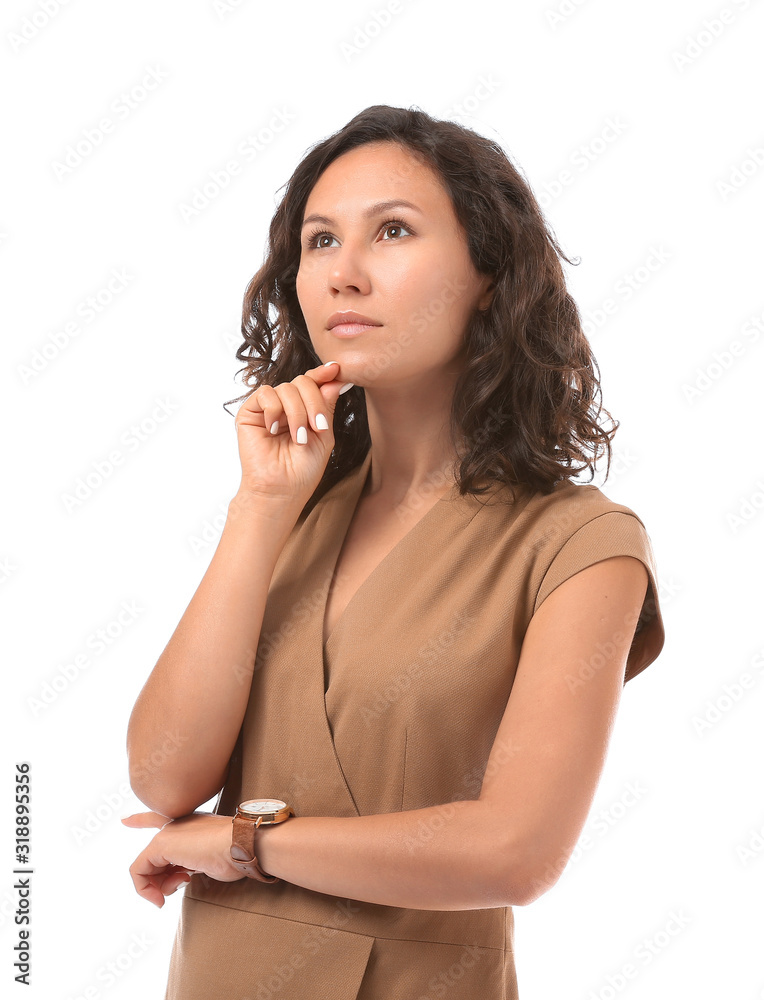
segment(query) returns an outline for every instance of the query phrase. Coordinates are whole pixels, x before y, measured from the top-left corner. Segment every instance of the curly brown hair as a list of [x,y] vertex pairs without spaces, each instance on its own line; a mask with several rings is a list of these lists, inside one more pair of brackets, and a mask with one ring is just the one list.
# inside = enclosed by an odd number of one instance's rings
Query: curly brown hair
[[[223,406],[245,399],[261,384],[277,385],[321,364],[311,341],[295,289],[301,254],[300,232],[307,198],[323,170],[340,155],[365,143],[394,141],[434,169],[449,193],[477,273],[493,277],[495,288],[489,308],[475,311],[465,330],[465,364],[455,385],[450,416],[452,439],[463,443],[457,474],[460,494],[483,494],[494,488],[506,487],[513,502],[516,489],[550,493],[557,481],[572,478],[588,468],[593,479],[597,461],[606,450],[608,478],[612,439],[620,423],[604,410],[613,427],[606,431],[597,421],[602,410],[598,366],[582,328],[579,311],[567,289],[560,259],[575,264],[560,248],[529,185],[499,144],[455,122],[437,119],[420,110],[374,105],[363,110],[334,134],[312,146],[295,170],[270,224],[266,259],[245,290],[241,330],[244,339],[235,356],[246,364],[242,381],[252,389]],[[323,494],[363,461],[371,444],[364,390],[356,385],[337,399],[334,423],[335,445],[322,478],[304,509],[309,510]]]

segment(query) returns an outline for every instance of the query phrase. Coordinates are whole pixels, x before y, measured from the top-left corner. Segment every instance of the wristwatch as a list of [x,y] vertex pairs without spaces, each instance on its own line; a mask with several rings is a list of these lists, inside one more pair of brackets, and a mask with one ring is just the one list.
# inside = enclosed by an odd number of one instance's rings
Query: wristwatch
[[280,882],[280,878],[269,875],[260,868],[254,851],[255,835],[258,828],[263,825],[272,825],[280,823],[295,815],[293,808],[280,799],[250,799],[240,803],[233,819],[232,842],[230,854],[232,863],[249,877],[270,883]]

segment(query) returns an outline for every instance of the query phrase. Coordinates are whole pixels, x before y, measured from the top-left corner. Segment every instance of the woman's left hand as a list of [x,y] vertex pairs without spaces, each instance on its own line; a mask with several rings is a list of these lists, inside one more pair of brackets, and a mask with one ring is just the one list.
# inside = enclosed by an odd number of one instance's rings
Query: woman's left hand
[[156,812],[135,813],[122,819],[124,825],[137,828],[156,827],[161,829],[131,865],[129,870],[138,894],[161,908],[167,895],[174,893],[181,884],[190,880],[191,874],[199,872],[223,882],[236,881],[246,876],[231,863],[230,852],[232,837],[232,817],[197,812],[173,820]]

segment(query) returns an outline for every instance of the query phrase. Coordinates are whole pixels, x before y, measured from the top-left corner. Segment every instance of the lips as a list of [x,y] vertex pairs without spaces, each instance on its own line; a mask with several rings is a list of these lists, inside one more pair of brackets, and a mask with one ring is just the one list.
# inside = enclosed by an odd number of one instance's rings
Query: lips
[[371,330],[376,329],[381,327],[364,324],[354,323],[340,323],[335,326],[329,331],[334,338],[352,338],[360,336]]
[[371,318],[353,311],[335,312],[327,322],[327,329],[331,330],[338,326],[381,326],[382,324]]

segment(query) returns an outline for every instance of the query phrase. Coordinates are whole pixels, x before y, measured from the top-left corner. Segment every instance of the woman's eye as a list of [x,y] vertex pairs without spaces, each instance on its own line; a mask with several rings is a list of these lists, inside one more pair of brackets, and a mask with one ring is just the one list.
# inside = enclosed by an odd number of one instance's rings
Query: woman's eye
[[[309,238],[308,247],[318,249],[325,249],[329,248],[329,244],[324,244],[324,240],[332,240],[336,239],[333,235],[325,231],[320,231],[315,233]],[[412,231],[405,224],[398,220],[390,220],[382,225],[379,231],[384,233],[390,230],[398,230],[398,235],[391,241],[396,241],[400,238],[400,229],[411,236]],[[386,243],[392,240],[385,239]]]
[[392,229],[399,230],[403,229],[404,231],[408,232],[407,227],[401,224],[395,222],[391,222],[386,224],[383,228],[382,232]]

